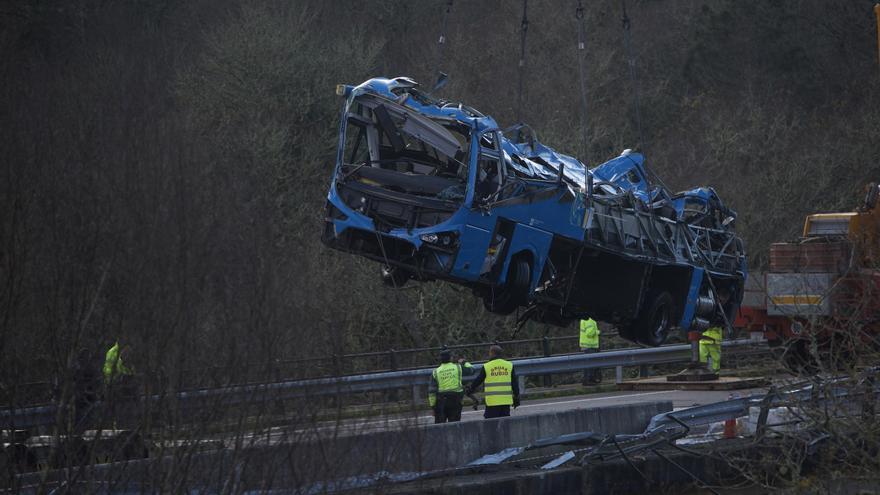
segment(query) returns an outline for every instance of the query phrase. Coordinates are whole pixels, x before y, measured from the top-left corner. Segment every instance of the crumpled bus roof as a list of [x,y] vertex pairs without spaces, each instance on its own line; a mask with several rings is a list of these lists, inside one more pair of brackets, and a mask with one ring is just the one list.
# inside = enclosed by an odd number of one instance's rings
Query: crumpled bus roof
[[[628,151],[591,169],[575,157],[560,153],[539,141],[531,128],[522,124],[518,124],[502,132],[501,148],[506,161],[517,170],[538,179],[555,179],[561,166],[567,183],[572,187],[582,191],[586,189],[587,175],[592,175],[595,182],[606,184],[606,193],[630,191],[645,204],[671,196],[659,185],[650,186],[645,172],[643,155]],[[477,132],[500,129],[496,121],[491,117],[461,103],[435,98],[419,90],[417,82],[407,77],[373,78],[351,89],[351,98],[368,93],[374,94],[396,102],[430,118],[454,120],[466,125]],[[640,180],[632,180],[636,175]]]
[[[373,93],[415,110],[421,114],[432,118],[453,119],[467,125],[476,131],[480,132],[500,128],[493,118],[461,103],[435,98],[417,89],[418,83],[406,77],[373,78],[353,88],[352,97],[365,93]],[[507,136],[503,136],[501,147],[509,158],[515,155],[528,160],[527,164],[513,163],[520,170],[529,170],[539,178],[557,177],[559,166],[564,166],[564,174],[572,186],[584,188],[587,166],[574,157],[560,153],[534,139],[524,142],[514,143]]]

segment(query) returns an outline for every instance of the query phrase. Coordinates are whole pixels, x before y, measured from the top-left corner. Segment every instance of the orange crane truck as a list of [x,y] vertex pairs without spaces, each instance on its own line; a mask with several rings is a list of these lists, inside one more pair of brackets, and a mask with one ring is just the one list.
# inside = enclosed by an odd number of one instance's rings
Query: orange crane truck
[[814,369],[820,364],[846,365],[841,359],[849,360],[856,346],[872,345],[880,349],[880,207],[878,201],[880,186],[873,182],[866,187],[865,201],[853,212],[812,214],[806,217],[802,236],[798,241],[775,243],[771,246],[769,271],[752,278],[746,286],[744,299],[733,326],[740,331],[763,333],[769,344],[783,351],[782,358],[789,367]]

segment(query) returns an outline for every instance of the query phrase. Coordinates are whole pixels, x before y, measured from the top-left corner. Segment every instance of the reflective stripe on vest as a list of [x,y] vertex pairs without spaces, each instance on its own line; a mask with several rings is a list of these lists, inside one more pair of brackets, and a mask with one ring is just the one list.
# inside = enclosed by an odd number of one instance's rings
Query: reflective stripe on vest
[[438,390],[437,391],[441,393],[446,392],[463,392],[462,381],[462,373],[460,364],[447,363],[443,363],[432,372],[437,383]]
[[513,405],[513,395],[511,378],[514,365],[510,362],[502,359],[495,359],[484,364],[484,368],[486,375],[484,383],[485,392],[484,393],[486,406]]
[[599,338],[600,332],[597,324],[593,319],[589,318],[586,320],[580,320],[580,333],[579,344],[581,349],[594,348],[599,348]]

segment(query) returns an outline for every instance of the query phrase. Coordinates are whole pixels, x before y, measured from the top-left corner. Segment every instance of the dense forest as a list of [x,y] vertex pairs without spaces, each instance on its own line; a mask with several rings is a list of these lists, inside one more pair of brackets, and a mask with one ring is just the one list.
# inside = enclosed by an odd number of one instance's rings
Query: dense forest
[[[336,83],[358,83],[370,77],[408,75],[429,86],[439,69],[451,76],[440,96],[467,103],[509,126],[518,113],[547,144],[595,166],[631,147],[645,153],[650,167],[673,191],[710,184],[739,215],[738,229],[747,242],[754,269],[765,265],[769,243],[797,236],[806,212],[852,209],[866,181],[880,179],[880,89],[873,1],[628,0],[631,50],[627,51],[620,0],[584,1],[586,119],[581,110],[577,0],[529,0],[525,58],[520,74],[522,2],[506,1],[307,0],[264,2],[225,0],[0,2],[0,155],[0,384],[44,380],[69,368],[81,348],[98,356],[116,339],[133,344],[132,364],[139,372],[178,377],[204,366],[237,366],[317,355],[489,340],[509,336],[513,321],[488,314],[468,291],[435,282],[393,290],[380,285],[378,264],[325,249],[319,241],[342,101],[333,93]],[[523,334],[562,333],[566,330],[529,325]],[[437,41],[445,24],[445,46],[440,56]],[[522,107],[517,109],[519,75],[523,80]]]

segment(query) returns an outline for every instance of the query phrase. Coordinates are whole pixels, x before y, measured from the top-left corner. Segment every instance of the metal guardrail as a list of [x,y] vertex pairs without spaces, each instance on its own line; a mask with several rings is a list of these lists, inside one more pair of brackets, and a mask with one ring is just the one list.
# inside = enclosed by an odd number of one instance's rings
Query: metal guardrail
[[[560,336],[488,342],[469,343],[427,347],[329,355],[290,360],[278,360],[268,364],[264,362],[244,364],[244,370],[273,368],[276,374],[283,374],[287,371],[307,367],[321,368],[326,366],[338,373],[345,374],[344,370],[363,369],[363,366],[356,366],[356,363],[371,362],[368,373],[419,368],[434,362],[439,352],[445,349],[457,354],[463,351],[478,351],[482,353],[491,346],[497,344],[508,350],[515,349],[521,351],[525,348],[535,356],[541,355],[545,357],[553,355],[554,342],[568,342],[566,349],[577,349],[579,336],[576,334]],[[213,367],[184,370],[184,374],[197,376],[201,373],[212,373],[228,370],[224,367],[217,366]],[[606,338],[618,335],[617,332],[605,332],[602,336]]]
[[[416,369],[304,380],[297,380],[196,390],[180,392],[173,397],[154,395],[148,399],[155,403],[171,399],[183,410],[190,410],[211,407],[233,406],[270,400],[282,400],[313,396],[374,392],[404,388],[413,388],[414,398],[419,397],[419,390],[429,385],[432,367]],[[518,376],[525,377],[577,372],[590,368],[603,368],[662,364],[689,361],[691,356],[690,344],[681,344],[649,348],[635,348],[607,351],[592,354],[580,353],[555,356],[512,360]],[[0,410],[0,428],[26,428],[54,423],[57,409],[52,405]],[[743,339],[723,342],[725,348],[761,344],[761,341]],[[477,362],[473,367],[480,369],[483,365]]]
[[37,426],[51,425],[56,421],[57,407],[54,405],[38,406],[14,409],[10,408],[6,408],[0,412],[0,429],[25,429]]
[[[199,389],[232,384],[241,385],[289,379],[308,379],[359,373],[368,373],[420,368],[435,362],[438,353],[445,348],[456,354],[483,354],[492,345],[499,344],[513,356],[548,356],[565,353],[578,347],[578,334],[538,338],[457,344],[452,345],[327,355],[296,359],[280,359],[268,361],[237,363],[233,366],[213,366],[184,369],[176,378],[181,381],[176,384],[179,390]],[[39,398],[24,405],[37,405],[52,399],[54,385],[48,381],[14,384],[11,396]],[[164,378],[144,374],[143,379],[160,381]],[[604,332],[603,338],[618,336],[617,332]]]
[[[689,344],[681,344],[649,348],[635,348],[607,351],[592,354],[578,353],[555,356],[512,360],[518,376],[524,377],[576,372],[591,368],[607,368],[619,366],[635,366],[671,363],[689,361],[691,356],[691,348]],[[267,390],[277,389],[284,394],[280,398],[293,398],[305,395],[315,395],[375,391],[428,385],[433,367],[420,369],[307,380],[241,387],[233,387],[241,390],[254,392],[263,387]],[[759,343],[748,339],[723,342],[723,347],[728,348]],[[473,366],[478,370],[482,367],[482,363],[478,363]]]
[[[183,392],[178,395],[183,402],[209,400],[212,404],[233,405],[265,399],[280,400],[309,396],[347,394],[429,386],[432,367],[418,369],[335,377],[230,387],[222,389],[209,389]],[[634,366],[684,362],[690,360],[691,350],[689,343],[649,348],[633,348],[588,354],[580,353],[556,356],[513,360],[517,375],[521,377],[548,375],[577,372],[590,368],[607,368],[621,366]],[[722,343],[726,348],[756,344],[753,340],[744,339]],[[474,368],[480,370],[483,363],[475,363]],[[467,376],[464,381],[471,380]]]

